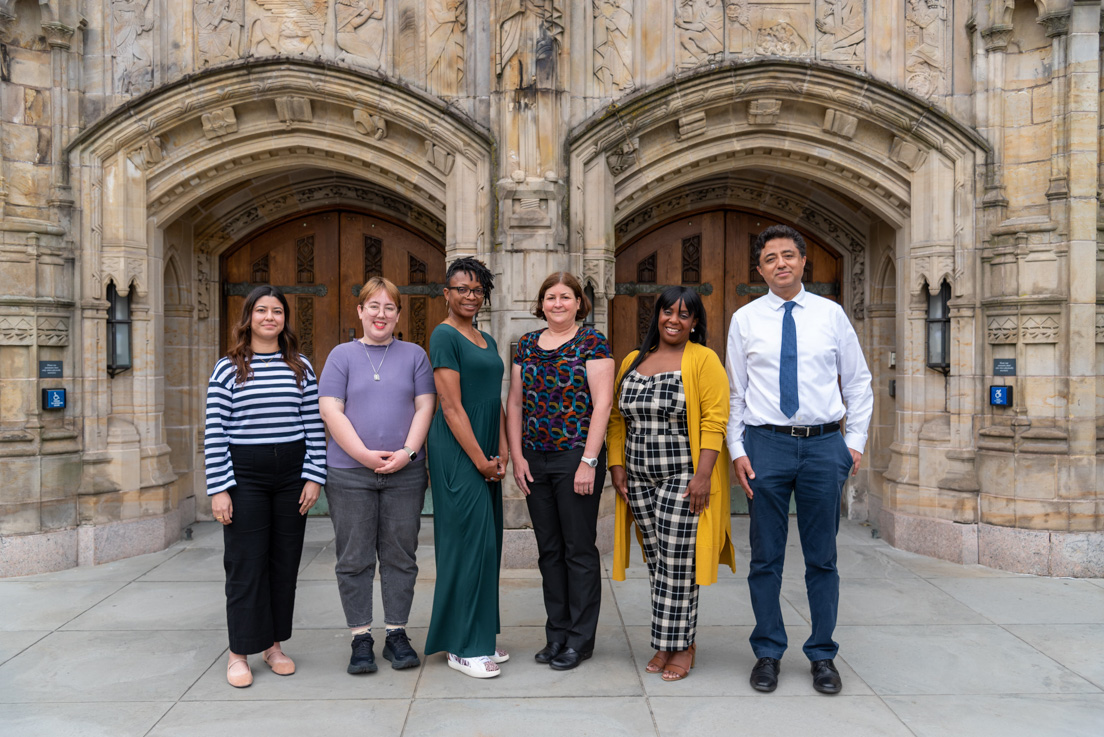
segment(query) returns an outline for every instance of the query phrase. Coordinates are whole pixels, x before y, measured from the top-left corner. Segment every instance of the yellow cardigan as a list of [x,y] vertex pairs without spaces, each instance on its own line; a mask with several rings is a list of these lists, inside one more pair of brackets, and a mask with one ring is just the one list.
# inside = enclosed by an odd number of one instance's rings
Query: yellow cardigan
[[[697,530],[695,563],[697,584],[706,585],[716,582],[718,566],[726,562],[735,573],[734,550],[731,539],[729,468],[730,463],[725,440],[729,409],[729,384],[727,375],[716,353],[703,345],[688,342],[685,347],[680,368],[687,405],[691,449],[696,469],[702,448],[720,452],[712,473],[709,507],[701,513]],[[625,569],[629,566],[630,530],[634,521],[626,503],[617,494],[615,512],[614,580],[625,581]],[[624,466],[626,429],[625,422],[618,408],[618,398],[616,390],[607,432],[608,466]],[[634,351],[624,359],[618,372],[615,387],[619,387],[622,377],[638,352]]]

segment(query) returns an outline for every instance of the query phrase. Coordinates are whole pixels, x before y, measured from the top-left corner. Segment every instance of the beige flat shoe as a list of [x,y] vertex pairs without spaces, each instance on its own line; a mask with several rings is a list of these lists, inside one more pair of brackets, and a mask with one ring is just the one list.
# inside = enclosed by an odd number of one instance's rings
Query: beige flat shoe
[[227,669],[227,680],[230,685],[236,688],[242,688],[249,687],[253,682],[253,676],[247,660],[243,659],[229,661]]
[[281,651],[271,651],[263,654],[263,660],[272,670],[275,674],[283,676],[291,675],[295,673],[295,665],[292,659]]

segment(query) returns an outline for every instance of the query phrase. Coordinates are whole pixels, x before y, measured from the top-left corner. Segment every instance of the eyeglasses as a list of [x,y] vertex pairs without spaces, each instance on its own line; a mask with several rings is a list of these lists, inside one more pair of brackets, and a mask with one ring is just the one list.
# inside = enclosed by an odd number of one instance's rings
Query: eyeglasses
[[482,288],[470,288],[467,286],[462,285],[460,286],[446,286],[445,289],[455,291],[458,295],[462,297],[466,296],[470,293],[479,298],[484,298],[486,291]]
[[382,311],[387,316],[393,316],[398,313],[398,309],[396,305],[392,304],[383,305],[374,302],[370,302],[362,305],[362,310],[366,313],[372,315],[378,314]]

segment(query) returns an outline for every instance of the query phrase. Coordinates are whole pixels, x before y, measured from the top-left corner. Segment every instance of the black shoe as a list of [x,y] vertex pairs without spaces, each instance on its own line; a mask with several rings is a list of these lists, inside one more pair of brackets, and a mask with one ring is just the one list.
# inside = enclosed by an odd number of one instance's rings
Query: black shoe
[[534,656],[537,662],[543,664],[548,664],[559,655],[564,648],[564,644],[559,642],[548,642],[545,647]]
[[396,629],[387,631],[383,653],[383,657],[391,662],[393,669],[404,669],[418,667],[420,664],[420,660],[411,645],[404,629]]
[[378,669],[373,651],[374,641],[369,632],[354,636],[351,644],[352,654],[347,671],[350,674],[375,673]]
[[551,660],[549,664],[552,669],[561,670],[567,670],[575,668],[583,661],[590,658],[594,651],[580,652],[571,647],[567,647]]
[[774,658],[764,657],[758,659],[751,673],[750,682],[753,688],[762,692],[772,692],[776,689],[778,681],[778,676],[780,669],[780,661]]
[[826,694],[838,694],[842,688],[842,682],[838,671],[831,659],[811,661],[811,670],[814,688],[818,692]]

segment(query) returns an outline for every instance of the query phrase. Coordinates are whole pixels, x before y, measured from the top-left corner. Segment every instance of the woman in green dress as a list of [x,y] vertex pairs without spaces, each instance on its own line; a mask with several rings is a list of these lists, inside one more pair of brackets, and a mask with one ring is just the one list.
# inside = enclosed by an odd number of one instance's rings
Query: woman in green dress
[[509,459],[501,397],[504,366],[493,337],[475,328],[473,320],[493,289],[493,275],[482,262],[469,257],[454,261],[447,270],[444,294],[450,314],[431,334],[429,354],[440,404],[428,433],[428,457],[434,513],[434,533],[437,576],[426,653],[446,651],[448,666],[479,679],[500,675],[498,664],[508,659],[508,653],[495,647],[499,627],[499,572],[502,544],[502,482]]

